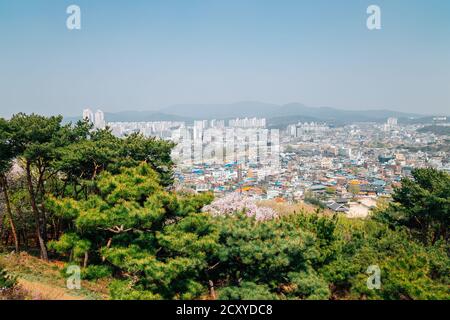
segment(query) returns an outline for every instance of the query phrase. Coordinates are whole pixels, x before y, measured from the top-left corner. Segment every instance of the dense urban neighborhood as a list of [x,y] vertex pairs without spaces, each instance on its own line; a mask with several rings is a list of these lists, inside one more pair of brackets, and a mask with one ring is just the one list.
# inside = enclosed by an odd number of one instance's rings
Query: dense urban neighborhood
[[[364,122],[336,127],[321,123],[308,122],[291,124],[283,129],[272,129],[267,127],[268,121],[264,118],[239,118],[227,120],[199,120],[192,123],[166,121],[150,122],[106,122],[101,111],[93,115],[92,111],[86,110],[83,115],[94,123],[96,127],[103,128],[107,125],[117,137],[122,137],[137,132],[149,137],[155,137],[177,143],[171,155],[177,165],[175,170],[176,184],[179,188],[187,188],[199,192],[212,192],[218,197],[237,192],[256,201],[269,200],[292,203],[302,201],[310,202],[333,211],[346,213],[350,217],[365,217],[376,205],[379,198],[388,199],[402,178],[411,176],[412,169],[430,167],[450,172],[450,162],[449,135],[427,130],[425,124],[399,123],[397,118],[389,118],[383,123]],[[440,128],[450,128],[445,117],[434,117],[431,121],[434,126]]]

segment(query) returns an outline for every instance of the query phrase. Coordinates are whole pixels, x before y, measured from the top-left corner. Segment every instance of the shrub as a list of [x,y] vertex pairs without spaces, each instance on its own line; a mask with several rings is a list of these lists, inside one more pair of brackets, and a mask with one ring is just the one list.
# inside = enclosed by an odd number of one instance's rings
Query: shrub
[[91,265],[81,270],[81,278],[87,280],[94,280],[104,278],[111,277],[112,273],[112,269],[108,266],[96,265]]
[[16,285],[17,287],[17,278],[9,273],[4,269],[0,267],[0,290],[6,290],[14,288]]
[[234,286],[226,287],[220,290],[218,296],[220,300],[276,300],[279,298],[273,293],[272,293],[267,285],[259,285],[255,283],[251,282],[244,282],[238,286]]

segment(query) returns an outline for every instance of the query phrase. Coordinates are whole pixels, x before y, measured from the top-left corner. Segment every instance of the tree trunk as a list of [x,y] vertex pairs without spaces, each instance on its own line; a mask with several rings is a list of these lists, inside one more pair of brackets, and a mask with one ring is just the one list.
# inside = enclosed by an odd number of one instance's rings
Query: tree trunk
[[26,165],[26,170],[28,189],[30,197],[30,202],[33,212],[35,216],[36,228],[36,232],[40,248],[41,253],[41,257],[43,260],[48,261],[48,254],[46,245],[44,240],[42,236],[42,233],[40,219],[40,215],[36,202],[33,185],[32,180],[30,163],[28,161]]
[[3,233],[3,224],[4,216],[5,214],[3,210],[1,210],[0,213],[0,238],[2,237]]
[[7,191],[8,185],[6,177],[3,174],[0,178],[0,184],[2,187],[5,200],[6,208],[6,213],[10,222],[11,230],[13,236],[15,247],[16,254],[17,253],[19,253],[19,245],[17,233],[12,214],[11,208],[8,191],[8,189]]
[[28,249],[28,239],[25,231],[22,230],[21,232],[21,236],[23,240],[24,248],[25,246],[25,251],[29,250]]
[[210,296],[212,300],[216,300],[217,298],[214,287],[214,284],[212,280],[209,280]]
[[[40,213],[42,220],[41,228],[42,232],[42,236],[46,244],[48,241],[47,219],[47,217],[45,205],[43,200],[41,203],[41,209]],[[43,178],[44,174],[43,170],[40,174],[39,181],[39,185],[37,188],[37,193],[39,193],[39,188],[43,199],[45,194],[45,190]]]
[[88,264],[88,257],[89,259],[88,251],[86,251],[84,255],[84,258],[83,267],[86,268]]

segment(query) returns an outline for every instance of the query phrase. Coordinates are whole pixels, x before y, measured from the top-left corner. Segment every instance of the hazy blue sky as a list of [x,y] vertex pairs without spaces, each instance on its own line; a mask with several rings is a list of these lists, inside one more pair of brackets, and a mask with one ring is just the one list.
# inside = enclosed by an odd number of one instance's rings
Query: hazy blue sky
[[[304,0],[145,0],[122,1],[90,0],[54,1],[0,0],[0,116],[8,116],[19,111],[52,114],[78,115],[85,106],[100,107],[105,111],[157,109],[171,104],[186,103],[224,103],[247,100],[277,103],[301,102],[311,106],[330,106],[349,109],[387,108],[402,111],[450,114],[450,1],[444,0]],[[80,5],[82,13],[82,31],[69,31],[66,27],[66,7],[71,4]],[[366,8],[372,3],[382,8],[382,31],[369,31],[366,27]]]

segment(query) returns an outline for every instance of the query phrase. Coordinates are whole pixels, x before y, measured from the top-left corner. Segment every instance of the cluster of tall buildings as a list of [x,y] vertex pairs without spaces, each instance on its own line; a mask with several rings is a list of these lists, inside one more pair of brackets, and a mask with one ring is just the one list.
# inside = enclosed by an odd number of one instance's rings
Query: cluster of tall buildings
[[275,167],[279,165],[280,139],[278,129],[253,128],[238,128],[232,127],[203,129],[198,126],[191,127],[187,126],[173,130],[171,140],[177,144],[172,153],[173,160],[181,166],[204,165],[232,163],[252,164],[256,165],[261,164],[271,167]]
[[167,121],[154,121],[152,122],[108,122],[108,126],[112,131],[113,134],[118,137],[122,137],[134,133],[140,133],[147,137],[157,137],[163,139],[170,139],[172,135],[172,131],[177,128],[185,126],[185,122]]
[[[238,118],[229,120],[227,126],[224,120],[213,119],[209,120],[196,120],[192,123],[172,121],[134,122],[107,122],[108,127],[115,136],[122,137],[134,133],[140,133],[148,137],[154,137],[175,142],[176,146],[173,150],[172,155],[175,162],[182,166],[187,166],[207,164],[218,164],[231,163],[260,164],[270,167],[279,167],[279,129],[266,129],[266,118],[254,118]],[[97,110],[94,115],[91,109],[84,109],[83,118],[93,123],[95,129],[106,128],[106,123],[103,111]]]
[[[225,121],[223,120],[218,120],[214,119],[212,120],[198,120],[194,121],[193,130],[193,137],[196,138],[201,138],[203,134],[204,131],[208,129],[221,129],[225,128]],[[185,136],[187,135],[182,135]]]
[[212,120],[195,120],[194,123],[194,128],[196,128],[200,130],[204,130],[210,128],[224,128],[225,126],[225,122],[224,120],[220,120],[214,119]]
[[[228,122],[228,127],[233,128],[266,128],[266,118],[245,118],[241,118],[231,119]],[[211,120],[198,120],[194,121],[194,128],[197,128],[199,130],[203,130],[211,128],[222,129],[226,127],[225,120],[220,120],[215,119]]]
[[175,161],[180,165],[185,166],[207,164],[218,164],[239,162],[240,163],[263,163],[270,166],[274,166],[278,165],[279,151],[279,131],[274,129],[271,130],[265,129],[267,119],[250,118],[237,119],[229,120],[227,127],[224,120],[198,120],[194,121],[193,125],[180,126],[172,131],[171,140],[177,144],[172,154]]
[[390,117],[390,119],[389,117],[384,125],[383,130],[385,131],[389,131],[397,128],[398,124],[398,119],[396,118]]
[[249,118],[245,117],[247,118],[238,118],[230,120],[229,121],[229,127],[242,128],[265,128],[266,126],[266,119],[264,118]]
[[105,119],[104,112],[100,110],[98,110],[94,113],[91,109],[88,108],[83,110],[83,120],[87,120],[93,124],[95,129],[103,129],[106,127],[106,123]]
[[299,138],[305,135],[310,134],[322,134],[328,131],[329,130],[329,126],[325,124],[312,122],[310,123],[306,123],[308,122],[303,123],[299,122],[298,124],[293,124],[288,126],[287,128],[287,132],[289,136],[295,138]]

